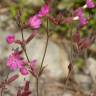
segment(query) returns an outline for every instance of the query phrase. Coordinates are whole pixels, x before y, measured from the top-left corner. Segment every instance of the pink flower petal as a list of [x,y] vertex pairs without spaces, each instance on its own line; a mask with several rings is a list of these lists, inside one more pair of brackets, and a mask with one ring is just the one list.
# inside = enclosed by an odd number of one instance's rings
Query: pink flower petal
[[49,7],[46,3],[41,9],[39,12],[38,16],[41,17],[46,16],[49,12]]
[[36,29],[40,27],[41,23],[41,19],[36,15],[34,15],[34,16],[29,18],[28,23],[28,25],[34,29]]
[[20,68],[20,73],[23,75],[28,75],[28,71],[25,67],[21,67],[23,68]]
[[17,68],[21,68],[22,67],[24,62],[22,62],[24,61],[20,59],[20,55],[17,53],[13,53],[10,55],[9,56],[7,60],[7,66],[12,70],[16,70]]
[[95,6],[94,2],[91,0],[86,0],[87,7],[90,8],[94,8]]

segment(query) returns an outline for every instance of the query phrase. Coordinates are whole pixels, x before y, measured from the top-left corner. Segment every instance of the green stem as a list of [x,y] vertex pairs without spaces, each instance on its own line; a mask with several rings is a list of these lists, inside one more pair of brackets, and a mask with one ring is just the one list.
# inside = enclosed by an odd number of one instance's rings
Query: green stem
[[[30,62],[29,58],[27,53],[25,44],[23,44],[22,48],[24,52],[28,62]],[[21,31],[22,39],[23,43],[25,43],[23,30],[21,27]]]
[[72,65],[73,61],[73,39],[72,34],[73,36],[72,24],[71,27],[70,35],[71,39],[71,52],[69,53],[71,53],[69,58],[70,62],[71,65],[68,65],[72,67],[70,71],[70,67],[69,69],[69,72],[65,82],[64,91],[66,87],[69,79],[73,70],[73,63]]
[[49,37],[49,33],[48,35],[49,31],[48,26],[49,28],[48,23],[48,17],[47,19],[47,29],[46,33],[47,31],[47,36],[45,48],[43,57],[41,63],[40,69],[38,75],[38,77],[36,79],[36,88],[37,86],[36,90],[37,96],[39,96],[39,90],[38,92],[39,89],[39,85],[38,87],[39,82],[38,82],[41,74],[44,62],[44,61],[46,54],[48,45]]
[[38,83],[39,79],[37,76],[36,81],[36,96],[39,96],[39,87],[38,85],[39,81]]
[[44,65],[44,61],[46,54],[48,45],[49,37],[49,33],[48,35],[49,31],[48,26],[49,28],[48,23],[48,17],[47,20],[47,32],[46,30],[47,34],[46,33],[47,37],[45,48],[43,57],[41,63],[39,74],[40,75],[42,71],[43,63]]

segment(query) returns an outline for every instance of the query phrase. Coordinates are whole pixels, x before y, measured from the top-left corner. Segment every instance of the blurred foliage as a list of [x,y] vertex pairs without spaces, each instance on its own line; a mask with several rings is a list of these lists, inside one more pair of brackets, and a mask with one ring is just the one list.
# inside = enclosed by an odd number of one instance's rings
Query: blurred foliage
[[26,8],[24,8],[25,2],[26,4],[25,0],[19,0],[18,3],[14,3],[14,2],[10,4],[9,9],[11,13],[12,17],[15,17],[19,8],[22,8],[23,12],[22,13],[21,19],[24,23],[25,22],[27,17],[29,16],[30,12],[31,11]]
[[85,63],[83,58],[79,58],[75,61],[75,65],[78,67],[79,71],[82,70]]

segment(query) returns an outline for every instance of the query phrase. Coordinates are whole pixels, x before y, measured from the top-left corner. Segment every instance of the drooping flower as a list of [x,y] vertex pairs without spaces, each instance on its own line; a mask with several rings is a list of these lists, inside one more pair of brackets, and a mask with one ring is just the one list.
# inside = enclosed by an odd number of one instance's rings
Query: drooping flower
[[11,34],[12,35],[8,35],[6,38],[6,40],[8,44],[12,44],[15,40],[15,36]]
[[15,52],[10,55],[9,56],[7,60],[7,66],[12,70],[16,70],[18,68],[22,68],[22,67],[24,63],[19,54]]
[[35,16],[30,17],[28,21],[28,25],[34,29],[35,29],[39,28],[41,24],[41,20],[39,16],[37,15],[33,15]]
[[87,7],[90,8],[94,8],[95,6],[94,2],[91,0],[86,0]]
[[41,9],[38,14],[39,18],[40,17],[46,16],[49,12],[49,8],[48,4],[45,4]]

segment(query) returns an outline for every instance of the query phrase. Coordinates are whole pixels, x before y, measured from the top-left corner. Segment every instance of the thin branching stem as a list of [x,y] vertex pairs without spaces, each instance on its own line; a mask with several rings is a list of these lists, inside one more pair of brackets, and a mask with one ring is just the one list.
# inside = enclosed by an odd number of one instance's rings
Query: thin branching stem
[[44,62],[44,60],[46,55],[48,44],[49,39],[49,35],[48,32],[49,34],[48,23],[48,17],[47,19],[47,28],[46,35],[47,35],[46,39],[46,43],[44,53],[41,63],[39,74],[41,73]]
[[42,59],[39,72],[38,73],[38,77],[36,79],[36,85],[37,89],[36,87],[37,96],[39,96],[39,91],[38,93],[39,89],[38,91],[39,87],[38,84],[39,86],[39,79],[42,72],[44,61],[46,54],[48,45],[49,37],[49,33],[48,35],[49,32],[48,19],[47,17],[47,25],[46,28],[47,26],[46,30],[47,28],[46,33],[47,37],[46,38],[46,43],[45,47],[44,54],[42,58]]
[[28,62],[30,62],[26,49],[24,37],[23,29],[21,27],[21,30],[22,40],[24,44],[23,44],[22,48],[24,52]]
[[69,58],[70,62],[69,67],[72,67],[70,68],[72,69],[69,68],[69,72],[65,82],[64,91],[66,87],[69,79],[73,70],[73,35],[72,37],[73,33],[72,25],[71,24],[71,29],[70,33],[71,43],[70,56]]
[[16,18],[16,22],[18,26],[20,29],[21,34],[22,38],[23,45],[21,45],[22,49],[24,52],[28,62],[30,62],[26,49],[26,47],[25,42],[26,44],[24,37],[23,28],[24,30],[23,26],[24,28],[23,24],[24,25],[22,21],[21,22],[20,17],[22,14],[23,9],[21,7],[18,11],[18,14]]

